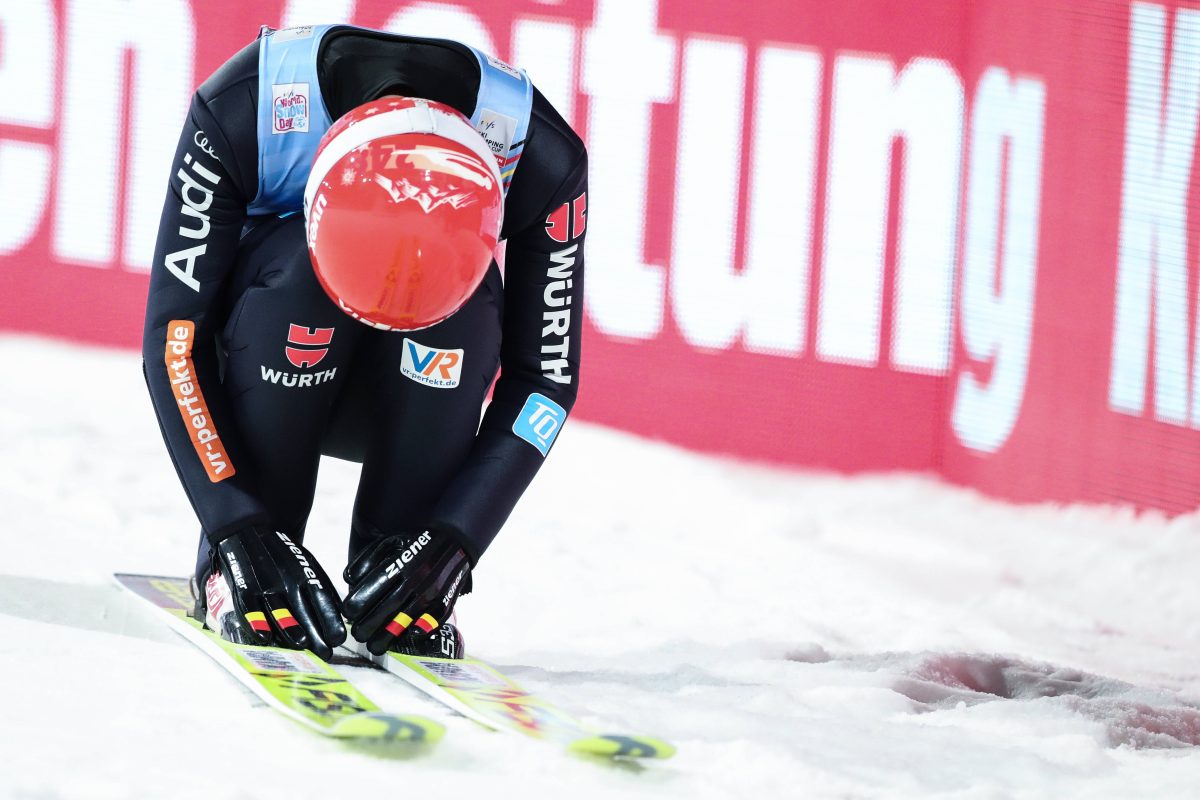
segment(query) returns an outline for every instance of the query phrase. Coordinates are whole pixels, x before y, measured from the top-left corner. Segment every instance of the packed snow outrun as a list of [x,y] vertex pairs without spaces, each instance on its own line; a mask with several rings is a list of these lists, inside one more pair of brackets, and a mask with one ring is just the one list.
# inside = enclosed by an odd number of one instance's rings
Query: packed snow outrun
[[[1173,518],[1102,507],[1012,506],[915,474],[840,475],[777,469],[693,453],[574,420],[523,500],[458,609],[469,652],[487,658],[529,688],[598,726],[654,733],[679,747],[672,761],[633,765],[568,756],[537,742],[491,732],[432,703],[385,673],[348,665],[340,669],[384,709],[438,719],[448,732],[435,749],[371,751],[321,739],[261,705],[225,672],[112,583],[115,570],[183,576],[194,562],[195,522],[161,442],[135,354],[9,334],[0,338],[0,503],[5,557],[0,573],[0,666],[9,690],[0,735],[0,796],[8,798],[347,797],[392,792],[404,797],[1113,797],[1186,797],[1200,793],[1200,593],[1200,516]],[[332,574],[340,573],[357,466],[326,459],[307,541]],[[621,569],[603,568],[619,554]]]

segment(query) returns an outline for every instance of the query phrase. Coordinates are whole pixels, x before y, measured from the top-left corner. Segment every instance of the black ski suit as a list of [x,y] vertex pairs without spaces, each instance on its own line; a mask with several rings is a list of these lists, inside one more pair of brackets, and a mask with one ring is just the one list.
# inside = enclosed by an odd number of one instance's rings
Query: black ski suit
[[[318,285],[307,254],[302,214],[247,216],[258,184],[258,46],[255,41],[227,61],[196,92],[176,150],[153,262],[143,340],[144,373],[167,447],[203,530],[201,547],[249,524],[265,524],[301,540],[311,507],[321,453],[363,463],[350,536],[350,557],[379,536],[437,526],[455,531],[473,562],[486,550],[541,465],[578,391],[587,168],[586,151],[581,141],[536,89],[525,149],[504,205],[504,278],[495,263],[464,309],[434,327],[406,334],[372,329],[339,311]],[[393,35],[339,25],[327,33],[316,56],[320,85],[331,119],[382,95],[397,94],[438,100],[470,115],[476,103],[481,71],[472,52],[456,42]],[[492,400],[480,425],[480,407],[499,367]],[[432,381],[414,380],[412,365],[427,367]]]

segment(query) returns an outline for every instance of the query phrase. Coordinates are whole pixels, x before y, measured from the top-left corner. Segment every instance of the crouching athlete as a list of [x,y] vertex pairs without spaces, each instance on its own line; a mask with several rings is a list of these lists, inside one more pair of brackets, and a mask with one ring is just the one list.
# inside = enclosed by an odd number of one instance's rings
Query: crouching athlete
[[[545,459],[575,399],[578,388],[587,161],[581,141],[521,71],[463,44],[336,25],[264,31],[202,84],[193,99],[174,159],[153,262],[143,339],[144,374],[168,451],[202,529],[193,585],[199,619],[232,641],[310,649],[325,658],[351,633],[374,653],[395,649],[418,654],[462,656],[462,636],[449,620],[458,596],[470,590],[472,572]],[[322,453],[362,463],[349,532],[345,601],[303,541]],[[504,241],[504,275],[492,256]],[[480,423],[481,408],[498,370],[491,401]]]

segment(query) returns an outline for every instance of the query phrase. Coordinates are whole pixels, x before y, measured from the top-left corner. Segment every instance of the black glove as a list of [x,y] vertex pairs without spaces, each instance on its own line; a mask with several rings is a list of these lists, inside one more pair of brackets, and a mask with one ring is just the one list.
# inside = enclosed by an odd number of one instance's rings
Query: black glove
[[311,650],[322,659],[330,659],[333,648],[346,641],[346,629],[341,617],[339,599],[329,578],[311,553],[284,534],[257,527],[249,527],[238,531],[219,542],[214,551],[214,570],[224,577],[233,608],[231,614],[220,608],[225,600],[210,577],[208,588],[208,617],[220,619],[218,631],[224,637],[241,643]]
[[344,575],[350,589],[344,604],[345,617],[352,623],[352,635],[376,655],[383,654],[402,634],[411,637],[427,634],[448,619],[460,592],[466,593],[470,577],[471,563],[452,531],[433,529],[417,534],[401,534],[384,538],[365,550],[347,566]]

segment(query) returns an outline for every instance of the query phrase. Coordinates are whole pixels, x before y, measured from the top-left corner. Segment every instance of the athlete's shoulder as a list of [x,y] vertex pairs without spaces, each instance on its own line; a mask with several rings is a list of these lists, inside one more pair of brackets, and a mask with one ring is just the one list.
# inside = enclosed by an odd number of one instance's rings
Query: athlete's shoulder
[[535,86],[531,115],[531,126],[529,146],[534,147],[546,158],[550,158],[557,162],[573,166],[586,156],[586,148],[582,140],[554,107]]
[[258,88],[258,41],[255,40],[238,51],[201,84],[193,96],[191,115],[197,128],[201,130],[240,193],[253,198],[257,181],[257,140],[256,127]]
[[259,39],[248,44],[236,53],[203,82],[197,90],[197,96],[206,103],[216,100],[231,90],[242,86],[248,83],[256,85],[258,74]]
[[583,141],[547,99],[535,87],[527,142],[506,203],[505,238],[531,226],[538,228],[549,211],[575,197],[587,187],[587,153]]

